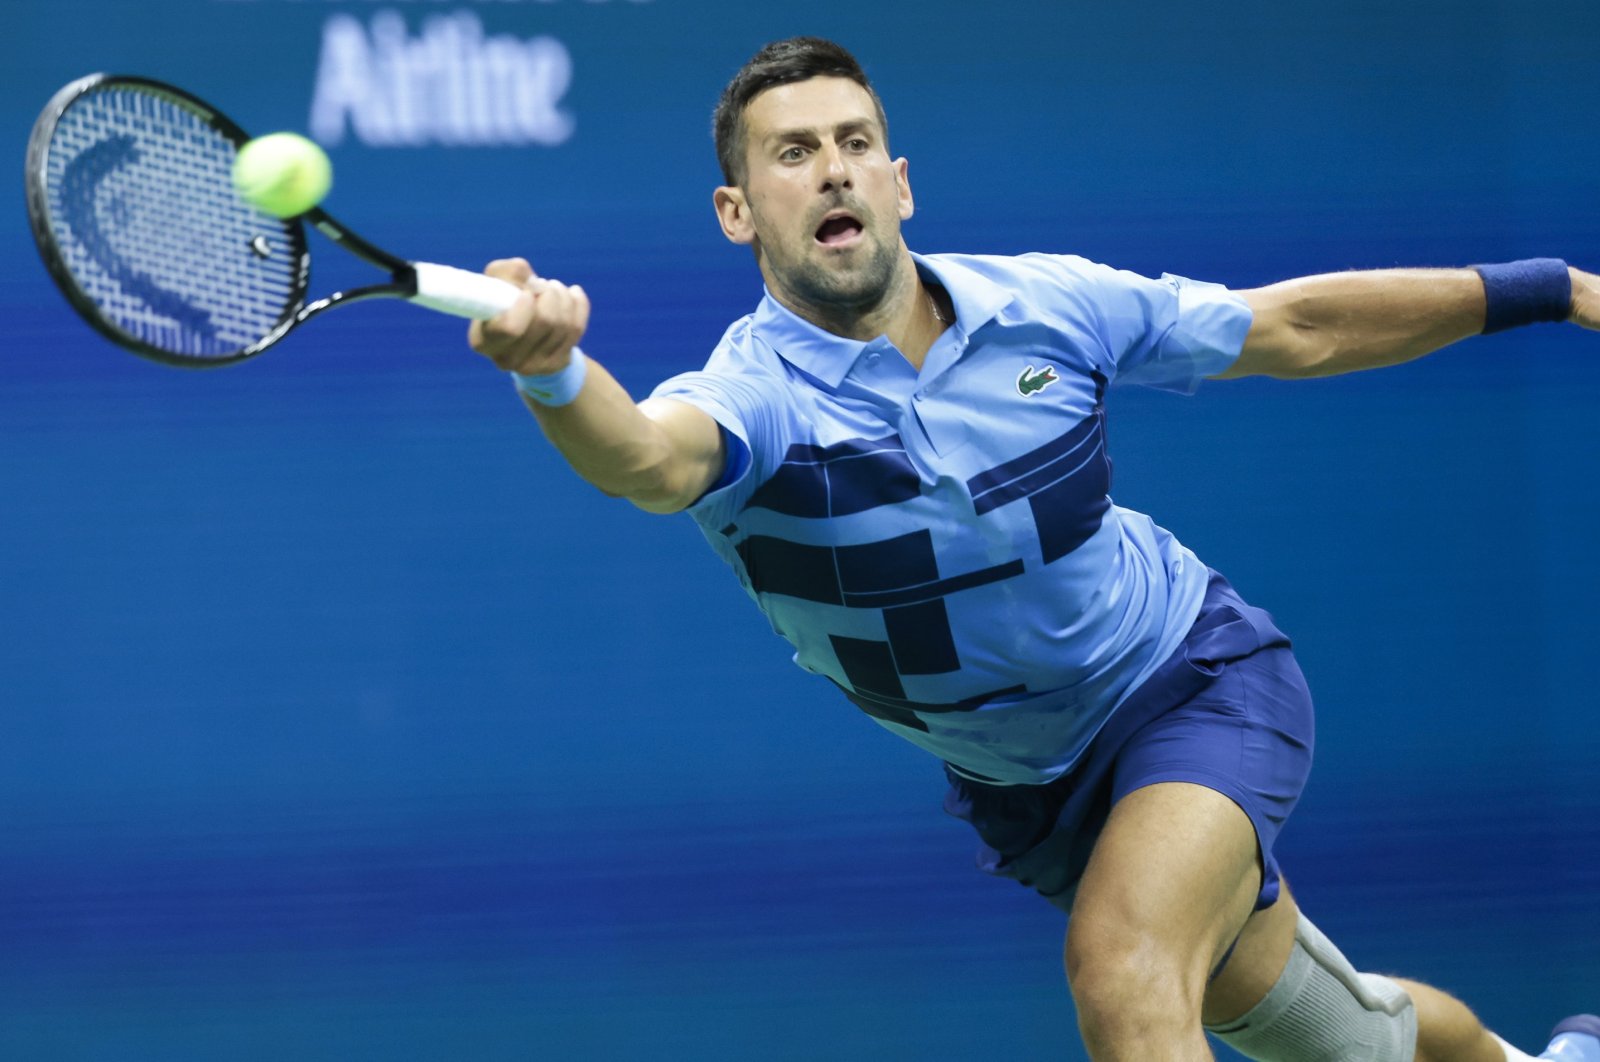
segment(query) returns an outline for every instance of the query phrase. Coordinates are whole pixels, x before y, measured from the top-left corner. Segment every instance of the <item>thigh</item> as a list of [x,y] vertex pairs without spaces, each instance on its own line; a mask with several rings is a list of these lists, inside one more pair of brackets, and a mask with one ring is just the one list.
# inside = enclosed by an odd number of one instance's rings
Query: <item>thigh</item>
[[1215,681],[1188,702],[1152,720],[1131,737],[1119,753],[1113,779],[1112,801],[1154,783],[1188,782],[1213,790],[1237,806],[1252,825],[1262,873],[1256,907],[1270,907],[1279,894],[1279,871],[1272,849],[1303,789],[1312,763],[1314,711],[1310,694],[1293,654],[1286,648],[1272,648],[1218,666]]
[[1220,963],[1254,910],[1261,884],[1256,831],[1250,819],[1234,801],[1211,788],[1187,782],[1161,782],[1131,791],[1116,803],[1097,842],[1078,889],[1068,930],[1067,959],[1069,976],[1082,964],[1131,953],[1180,980],[1190,1001],[1198,1009],[1211,971]]
[[1299,915],[1297,903],[1285,884],[1277,901],[1269,907],[1257,910],[1250,916],[1222,967],[1208,985],[1203,1003],[1202,1020],[1209,1026],[1233,1021],[1247,1013],[1264,999],[1281,977],[1294,944]]
[[[1245,604],[1216,576],[1201,615],[1183,646],[1114,713],[1084,758],[1070,772],[1043,786],[986,785],[946,771],[951,784],[945,800],[945,811],[972,824],[983,841],[977,862],[982,869],[1032,886],[1066,914],[1075,911],[1077,885],[1099,845],[1112,811],[1130,796],[1163,783],[1186,783],[1209,790],[1219,814],[1233,822],[1241,809],[1253,829],[1252,860],[1259,860],[1257,908],[1269,908],[1278,894],[1278,872],[1272,849],[1278,834],[1297,801],[1311,766],[1315,714],[1309,692],[1286,638],[1261,611]],[[1131,805],[1119,817],[1132,822]]]

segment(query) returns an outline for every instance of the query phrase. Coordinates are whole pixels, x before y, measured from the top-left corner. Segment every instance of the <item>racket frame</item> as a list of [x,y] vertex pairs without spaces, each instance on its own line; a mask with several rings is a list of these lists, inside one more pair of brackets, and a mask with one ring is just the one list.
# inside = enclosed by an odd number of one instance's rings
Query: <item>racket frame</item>
[[[49,150],[60,119],[74,102],[91,92],[124,86],[162,98],[192,113],[233,143],[236,149],[252,137],[219,110],[193,94],[168,83],[149,77],[103,73],[83,76],[60,89],[47,104],[34,124],[25,158],[25,186],[30,228],[46,269],[74,309],[96,330],[118,345],[161,363],[188,368],[207,368],[231,364],[261,353],[308,319],[338,305],[377,298],[409,299],[417,295],[417,275],[411,263],[366,241],[318,206],[294,218],[280,219],[290,246],[293,289],[278,320],[261,338],[231,354],[205,357],[180,354],[154,345],[120,328],[104,317],[97,302],[85,292],[64,262],[51,228],[47,176]],[[308,223],[342,248],[390,274],[390,281],[338,291],[308,303],[306,297],[310,280],[310,254],[303,226]]]

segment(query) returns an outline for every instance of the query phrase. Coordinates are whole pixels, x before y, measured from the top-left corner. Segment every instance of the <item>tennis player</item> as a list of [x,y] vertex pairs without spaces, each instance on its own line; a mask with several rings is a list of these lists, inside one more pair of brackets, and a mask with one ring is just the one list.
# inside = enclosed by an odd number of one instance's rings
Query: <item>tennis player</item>
[[[1205,1029],[1249,1057],[1280,1062],[1502,1062],[1529,1058],[1487,1031],[1461,1002],[1417,982],[1360,973],[1299,910],[1274,858],[1273,843],[1299,796],[1312,759],[1312,705],[1286,635],[1164,529],[1110,501],[1103,399],[1114,380],[1191,393],[1206,378],[1323,376],[1402,363],[1475,334],[1547,320],[1600,328],[1600,278],[1548,258],[1464,269],[1375,271],[1310,277],[1243,292],[1167,275],[1155,281],[1069,256],[913,255],[900,234],[914,207],[906,160],[889,154],[884,109],[855,59],[834,43],[803,37],[768,45],[733,77],[714,113],[716,147],[726,182],[713,199],[726,238],[753,251],[767,291],[754,313],[732,324],[702,370],[671,378],[639,404],[577,346],[590,312],[583,289],[536,276],[521,258],[492,262],[487,273],[521,285],[527,294],[499,319],[471,326],[471,345],[514,379],[548,438],[586,480],[651,512],[689,512],[806,669],[830,682],[872,719],[945,761],[948,810],[977,828],[982,867],[1031,886],[1070,915],[1063,958],[1084,1041],[1093,1059],[1161,1062],[1210,1058]],[[1600,1018],[1580,1015],[1562,1022],[1542,1058],[1600,1062]]]

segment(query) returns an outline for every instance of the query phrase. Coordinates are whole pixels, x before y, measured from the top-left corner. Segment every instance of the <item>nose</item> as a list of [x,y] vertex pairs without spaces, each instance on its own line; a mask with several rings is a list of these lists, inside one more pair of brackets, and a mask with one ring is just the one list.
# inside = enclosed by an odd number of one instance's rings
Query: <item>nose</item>
[[825,144],[818,155],[821,181],[820,191],[832,191],[851,188],[850,174],[842,153],[836,144]]

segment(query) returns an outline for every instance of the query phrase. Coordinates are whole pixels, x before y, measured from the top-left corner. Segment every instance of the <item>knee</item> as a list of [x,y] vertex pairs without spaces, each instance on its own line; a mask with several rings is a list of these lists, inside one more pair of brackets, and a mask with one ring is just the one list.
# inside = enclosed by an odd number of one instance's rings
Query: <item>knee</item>
[[1146,933],[1094,927],[1074,928],[1068,935],[1064,955],[1067,977],[1084,1035],[1090,1043],[1132,1043],[1149,1036],[1164,1038],[1199,1029],[1204,976],[1187,968],[1194,965],[1172,951],[1170,946]]
[[[1247,1057],[1281,1059],[1290,1062],[1336,1062],[1347,1058],[1377,1062],[1411,1062],[1426,1055],[1414,1054],[1417,1041],[1417,1010],[1403,986],[1385,977],[1358,973],[1338,950],[1301,914],[1290,955],[1276,983],[1259,1003],[1235,1020],[1209,1026],[1209,1031]],[[1473,1055],[1448,1055],[1455,1062]]]

